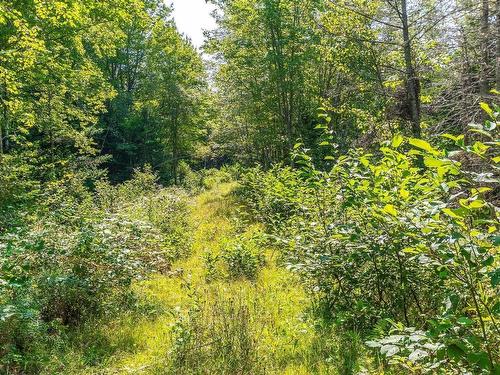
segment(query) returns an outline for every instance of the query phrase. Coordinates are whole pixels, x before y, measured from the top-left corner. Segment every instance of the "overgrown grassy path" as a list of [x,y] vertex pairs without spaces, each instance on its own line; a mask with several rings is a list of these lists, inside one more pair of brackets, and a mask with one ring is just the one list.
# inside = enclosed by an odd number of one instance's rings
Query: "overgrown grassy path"
[[[222,278],[207,282],[206,254],[218,255],[224,244],[238,236],[242,238],[251,237],[260,230],[259,225],[242,225],[236,210],[237,204],[232,194],[235,184],[222,184],[196,197],[192,202],[193,250],[189,258],[175,262],[171,275],[162,275],[136,285],[135,289],[142,303],[151,307],[147,313],[120,317],[102,329],[102,334],[111,353],[100,357],[98,366],[85,368],[79,373],[92,374],[304,374],[348,373],[356,359],[345,355],[347,351],[355,352],[352,341],[342,342],[328,330],[318,328],[306,315],[311,304],[295,276],[286,270],[277,266],[272,249],[265,249],[266,264],[254,281]],[[88,358],[87,348],[82,348],[82,358]],[[344,354],[340,355],[339,345],[343,345]],[[67,369],[69,373],[76,373],[75,369]]]

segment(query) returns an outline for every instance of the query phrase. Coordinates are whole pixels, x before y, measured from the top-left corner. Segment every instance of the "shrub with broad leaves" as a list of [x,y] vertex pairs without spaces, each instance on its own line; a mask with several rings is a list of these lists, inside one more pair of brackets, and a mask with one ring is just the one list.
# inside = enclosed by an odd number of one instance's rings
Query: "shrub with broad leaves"
[[[425,140],[397,136],[372,153],[358,149],[340,157],[331,156],[318,163],[297,145],[295,159],[299,170],[277,169],[266,172],[252,170],[242,181],[241,194],[256,217],[263,221],[282,244],[283,254],[289,268],[300,273],[308,290],[320,301],[321,313],[336,324],[363,332],[370,337],[369,343],[394,365],[416,373],[439,371],[485,373],[499,371],[500,278],[498,252],[499,240],[498,195],[499,191],[497,130],[500,108],[483,105],[491,118],[485,125],[473,125],[468,137],[445,134],[438,148]],[[315,164],[332,163],[329,169],[318,169]]]

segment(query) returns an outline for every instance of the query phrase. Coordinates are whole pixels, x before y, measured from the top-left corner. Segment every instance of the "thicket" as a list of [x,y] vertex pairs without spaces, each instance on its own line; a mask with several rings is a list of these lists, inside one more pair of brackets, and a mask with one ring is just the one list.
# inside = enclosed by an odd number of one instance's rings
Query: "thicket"
[[[297,144],[295,151],[295,162],[299,168],[276,167],[266,172],[256,168],[243,175],[239,192],[255,217],[263,222],[281,250],[282,262],[290,269],[299,273],[311,295],[317,302],[317,313],[326,320],[347,330],[362,333],[368,346],[380,351],[386,361],[400,371],[415,373],[495,373],[499,371],[500,314],[498,187],[498,142],[496,138],[500,108],[482,104],[490,119],[483,125],[473,125],[467,136],[446,134],[434,146],[424,140],[397,136],[372,153],[362,150],[354,150],[345,155],[328,156],[323,160],[315,160]],[[328,168],[316,168],[325,163],[332,163]],[[322,147],[335,151],[326,141]]]
[[178,189],[164,189],[158,184],[156,175],[147,169],[135,172],[133,179],[115,187],[103,178],[95,182],[93,189],[89,189],[77,176],[59,184],[54,184],[37,199],[36,210],[19,208],[15,222],[1,223],[8,229],[0,232],[0,372],[7,373],[26,372],[35,374],[51,354],[54,347],[59,347],[67,334],[89,321],[100,318],[102,322],[135,305],[131,284],[135,281],[142,280],[155,273],[167,273],[173,260],[190,253],[190,240],[186,194]]
[[250,235],[240,235],[236,234],[234,239],[226,241],[219,252],[213,251],[207,251],[204,257],[206,272],[206,279],[208,283],[218,279],[246,279],[251,281],[255,281],[259,272],[266,263],[264,248],[263,234],[257,232]]

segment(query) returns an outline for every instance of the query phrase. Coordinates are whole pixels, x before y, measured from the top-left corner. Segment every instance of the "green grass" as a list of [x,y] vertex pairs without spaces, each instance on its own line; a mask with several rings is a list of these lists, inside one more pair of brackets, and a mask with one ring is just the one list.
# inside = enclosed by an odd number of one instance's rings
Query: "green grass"
[[354,335],[340,336],[328,328],[321,327],[308,314],[312,305],[295,275],[277,266],[273,249],[262,249],[266,256],[266,264],[254,281],[242,279],[233,280],[223,277],[209,283],[206,279],[205,253],[219,254],[226,243],[239,234],[244,238],[261,229],[257,223],[241,227],[235,219],[237,203],[232,193],[236,184],[222,184],[194,198],[191,207],[191,221],[194,241],[191,256],[174,263],[171,275],[157,276],[133,286],[141,309],[117,317],[106,323],[98,322],[88,325],[72,338],[63,355],[52,358],[45,374],[294,374],[355,374],[364,360],[359,338]]

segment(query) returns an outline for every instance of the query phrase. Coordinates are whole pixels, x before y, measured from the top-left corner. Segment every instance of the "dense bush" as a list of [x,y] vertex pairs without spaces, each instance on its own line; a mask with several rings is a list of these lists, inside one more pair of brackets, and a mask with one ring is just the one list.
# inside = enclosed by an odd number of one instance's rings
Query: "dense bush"
[[298,174],[293,169],[276,166],[265,173],[259,168],[251,169],[241,176],[242,187],[237,192],[248,206],[256,219],[266,224],[266,226],[274,231],[280,230],[288,220],[301,212],[302,204],[303,182]]
[[205,267],[207,271],[206,278],[208,282],[221,278],[236,279],[245,279],[253,281],[257,278],[259,272],[265,264],[265,257],[263,247],[258,232],[249,236],[240,235],[233,239],[229,240],[224,244],[220,253],[207,252],[205,255]]
[[242,277],[252,280],[256,278],[259,270],[261,269],[265,262],[264,254],[261,249],[257,248],[250,242],[239,242],[241,243],[236,243],[224,250],[222,257],[226,265],[230,277],[234,279]]
[[[405,140],[401,135],[384,144],[376,154],[358,151],[339,157],[328,171],[316,170],[312,158],[298,149],[296,161],[300,170],[276,169],[269,172],[252,171],[243,178],[241,193],[256,216],[265,221],[284,245],[283,254],[290,268],[300,272],[308,288],[319,301],[323,315],[339,325],[362,331],[367,336],[373,336],[369,346],[378,348],[391,363],[410,372],[431,372],[439,369],[452,372],[471,371],[475,373],[498,371],[500,333],[497,321],[500,313],[498,244],[498,208],[494,205],[498,195],[498,144],[489,133],[497,127],[499,110],[483,105],[492,118],[485,126],[475,125],[468,139],[483,139],[466,144],[463,136],[444,135],[445,139],[453,144],[453,150],[436,148],[421,139]],[[477,160],[481,167],[471,171],[456,160],[467,158]]]
[[28,369],[44,359],[34,357],[39,354],[37,347],[50,344],[49,333],[57,335],[61,330],[79,325],[89,318],[105,314],[110,315],[125,307],[123,303],[129,299],[131,282],[147,277],[151,273],[168,271],[172,260],[188,253],[190,244],[186,202],[181,191],[162,189],[156,182],[156,178],[148,169],[136,172],[134,179],[119,186],[112,186],[104,181],[96,183],[96,192],[91,192],[77,177],[47,187],[44,191],[44,200],[39,202],[36,214],[30,214],[22,224],[0,234],[0,371],[13,371],[21,365]]

